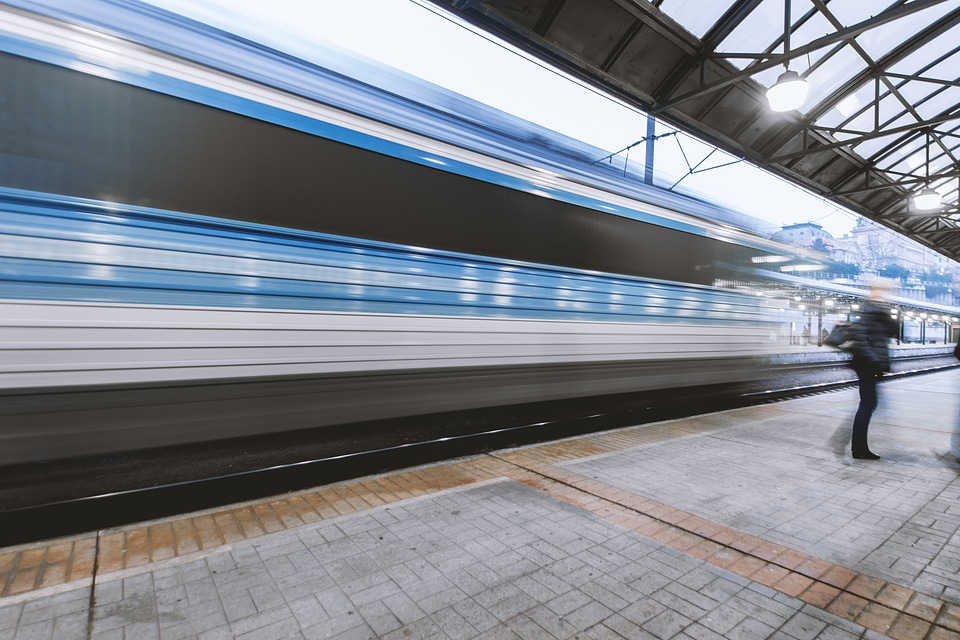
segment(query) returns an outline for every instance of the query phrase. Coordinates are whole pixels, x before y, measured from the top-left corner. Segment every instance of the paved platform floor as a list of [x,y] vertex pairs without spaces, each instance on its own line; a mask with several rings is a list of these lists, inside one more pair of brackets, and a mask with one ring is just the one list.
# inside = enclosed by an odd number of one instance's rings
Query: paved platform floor
[[786,402],[625,429],[468,458],[323,487],[270,500],[31,545],[0,550],[0,639],[303,638],[570,639],[639,638],[829,640],[891,637],[903,640],[960,639],[960,465],[949,452],[954,429],[960,422],[960,369],[883,383],[869,441],[881,461],[854,461],[848,454],[849,427],[858,399],[851,389]]

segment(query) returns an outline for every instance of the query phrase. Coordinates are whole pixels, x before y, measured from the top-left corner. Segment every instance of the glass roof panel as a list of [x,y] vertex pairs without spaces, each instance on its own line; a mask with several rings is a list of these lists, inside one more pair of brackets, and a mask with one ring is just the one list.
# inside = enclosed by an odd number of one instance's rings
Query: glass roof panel
[[895,134],[890,135],[868,140],[853,147],[853,150],[863,158],[870,159],[876,154],[884,150],[889,145],[897,140],[899,136]]
[[925,162],[924,143],[924,136],[916,136],[904,144],[890,152],[887,156],[876,163],[880,169],[908,172],[922,166]]
[[[821,37],[836,30],[821,13],[817,12],[791,33],[791,49],[797,48]],[[824,56],[830,53],[833,47],[824,47],[813,51],[809,55],[809,63],[811,67]],[[792,16],[795,22],[798,17],[797,9],[803,5],[795,2]],[[798,66],[807,66],[808,59],[805,55],[802,61],[797,61]]]
[[930,166],[930,173],[933,174],[943,170],[952,165],[953,162],[951,158],[945,154],[941,153],[939,157],[935,158],[931,157]]
[[[766,0],[736,27],[731,33],[716,49],[721,53],[765,53],[783,34],[783,13],[784,9],[782,0]],[[826,20],[819,12],[813,11],[813,5],[805,0],[794,0],[791,13],[794,26],[808,13],[813,14],[791,33],[791,50],[834,31]],[[801,72],[806,68],[814,65],[824,56],[831,52],[831,47],[823,47],[792,63],[794,69]],[[753,61],[749,59],[733,58],[731,62],[742,69]],[[782,45],[778,45],[772,52],[777,53],[784,51]]]
[[917,105],[916,109],[919,114],[926,119],[930,119],[955,109],[960,102],[960,87],[948,87],[947,89],[932,97],[928,100],[922,103]]
[[955,139],[951,137],[942,135],[935,131],[931,133],[933,142],[932,153],[941,154],[947,154],[956,148]]
[[664,0],[660,7],[662,11],[682,25],[687,30],[698,38],[702,38],[729,8],[732,2],[690,2],[686,0]]
[[[783,33],[783,16],[784,6],[782,0],[765,0],[744,19],[717,47],[718,52],[735,53],[754,52],[765,52]],[[706,3],[689,3],[700,6]],[[746,61],[742,61],[741,68],[746,65]]]
[[875,166],[882,171],[887,171],[895,167],[898,162],[904,158],[898,152],[895,148],[892,153],[888,154],[886,157],[874,162]]
[[[956,29],[951,29],[924,45],[889,67],[889,71],[894,73],[913,74],[918,70],[923,69],[936,60],[956,50],[958,45],[958,40]],[[929,76],[929,71],[924,74]]]
[[[750,77],[764,87],[770,87],[774,85],[779,77],[784,71],[783,67],[777,66],[758,72]],[[806,104],[808,107],[811,103],[808,97]],[[802,70],[796,67],[795,71],[802,72]],[[801,106],[801,111],[804,109]]]
[[[960,65],[960,52],[956,52],[932,67],[922,73],[922,77],[939,80],[954,81],[957,79],[957,70]],[[951,31],[951,33],[955,39],[960,40],[960,29]]]
[[939,86],[932,83],[917,81],[908,81],[898,87],[899,92],[910,104],[917,104],[936,90]]
[[930,151],[931,163],[944,161],[949,164],[953,163],[953,159],[947,151],[942,148],[935,137],[931,137],[931,147]]
[[945,130],[943,134],[939,135],[941,139],[946,146],[955,152],[960,148],[960,139],[956,135],[956,129],[953,129],[953,135],[943,135],[948,133],[952,130]]
[[886,169],[886,170],[901,173],[911,173],[923,167],[925,163],[925,154],[923,149],[918,149],[911,154]]
[[892,123],[902,117],[904,113],[908,113],[909,102],[906,106],[903,101],[893,94],[888,92],[880,101],[879,120],[880,126],[886,128],[891,125],[886,123]]
[[890,129],[915,125],[917,121],[916,117],[910,113],[905,113],[895,120],[884,125],[884,129]]
[[[849,117],[836,108],[828,111],[821,118],[816,121],[816,125],[830,128],[837,127]],[[848,102],[854,114],[860,108],[852,102]]]
[[817,104],[866,67],[862,58],[849,46],[845,46],[824,62],[824,64],[812,72],[807,78],[810,85],[810,91],[807,105]]
[[832,0],[827,3],[827,6],[832,15],[845,25],[853,25],[864,21],[877,14],[881,4],[887,5],[891,2],[865,2],[862,0]]
[[840,141],[844,141],[849,140],[853,138],[858,137],[856,134],[850,133],[846,133],[842,131],[839,131],[834,134],[834,138]]
[[858,89],[854,92],[849,94],[832,109],[826,112],[816,123],[821,126],[832,127],[839,126],[848,119],[856,115],[874,100],[874,83],[870,81],[865,83]]
[[[879,59],[904,42],[910,34],[918,33],[960,5],[960,0],[948,0],[863,33],[855,39],[875,61]],[[930,60],[935,56],[931,53]]]
[[844,125],[844,129],[863,133],[867,133],[872,131],[874,127],[874,115],[872,110],[867,110],[858,115],[857,117]]

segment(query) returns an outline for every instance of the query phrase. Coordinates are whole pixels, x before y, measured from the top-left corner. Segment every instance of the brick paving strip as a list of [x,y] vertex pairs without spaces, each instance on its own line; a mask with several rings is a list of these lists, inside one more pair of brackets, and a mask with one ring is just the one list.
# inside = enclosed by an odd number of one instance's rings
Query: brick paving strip
[[237,542],[378,506],[497,478],[507,477],[718,567],[897,640],[960,640],[960,606],[834,564],[566,470],[557,465],[583,458],[715,429],[711,426],[665,424],[614,431],[537,446],[473,457],[329,486],[272,500],[245,504],[184,517],[99,532],[0,551],[0,603],[88,586],[118,572],[144,567],[155,562],[188,556]]

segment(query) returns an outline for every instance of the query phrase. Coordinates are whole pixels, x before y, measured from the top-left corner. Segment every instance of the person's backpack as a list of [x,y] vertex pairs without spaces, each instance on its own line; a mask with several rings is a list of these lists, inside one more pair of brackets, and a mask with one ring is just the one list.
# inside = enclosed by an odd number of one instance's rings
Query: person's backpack
[[853,324],[849,322],[841,322],[834,326],[828,335],[823,341],[825,345],[847,352],[852,350],[855,337]]

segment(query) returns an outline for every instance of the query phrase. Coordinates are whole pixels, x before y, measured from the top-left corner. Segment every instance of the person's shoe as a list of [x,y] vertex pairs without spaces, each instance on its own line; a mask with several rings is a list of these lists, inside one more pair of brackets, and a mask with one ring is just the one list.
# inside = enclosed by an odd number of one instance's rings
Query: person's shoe
[[875,460],[879,460],[880,456],[869,451],[863,452],[855,452],[852,454],[854,459]]

